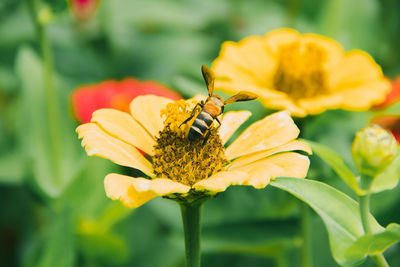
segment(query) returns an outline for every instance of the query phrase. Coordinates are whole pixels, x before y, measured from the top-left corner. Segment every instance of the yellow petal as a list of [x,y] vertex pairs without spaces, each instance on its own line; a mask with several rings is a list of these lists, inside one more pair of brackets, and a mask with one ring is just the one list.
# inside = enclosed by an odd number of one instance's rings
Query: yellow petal
[[228,167],[229,170],[234,170],[239,168],[245,165],[250,164],[256,161],[270,156],[274,154],[291,151],[300,150],[305,152],[309,154],[313,154],[309,146],[304,142],[297,140],[293,140],[286,144],[270,149],[263,151],[257,152],[247,155],[240,157],[232,162]]
[[205,190],[215,193],[225,191],[228,186],[233,185],[247,185],[248,176],[246,172],[236,171],[223,171],[218,173],[217,173],[207,179],[201,181],[196,183],[193,188],[200,191]]
[[190,187],[173,181],[168,179],[159,178],[150,180],[142,178],[137,178],[116,174],[108,174],[105,179],[105,190],[108,197],[115,200],[120,200],[126,207],[135,208],[158,196],[163,196],[175,193],[187,193],[190,189]]
[[381,69],[370,55],[365,52],[357,50],[353,50],[346,53],[342,60],[335,67],[330,74],[329,79],[329,83],[330,87],[336,90],[340,90],[340,88],[348,88],[360,86],[360,85],[369,81],[374,81],[383,77]]
[[293,115],[302,117],[306,115],[305,110],[301,107],[296,104],[286,93],[275,90],[272,86],[269,87],[265,86],[246,84],[242,80],[238,79],[237,80],[227,81],[216,81],[215,85],[217,89],[221,90],[230,94],[235,94],[241,91],[248,91],[257,94],[259,97],[259,99],[264,106],[269,109],[275,109],[282,110],[282,106]]
[[76,131],[78,132],[80,138],[82,138],[82,145],[85,149],[88,155],[91,156],[95,155],[101,157],[109,159],[118,164],[138,169],[150,176],[153,176],[152,164],[134,147],[108,134],[104,131],[95,123],[87,123],[78,127]]
[[276,55],[279,51],[280,46],[285,45],[287,45],[296,41],[298,41],[300,36],[298,32],[292,29],[285,28],[271,31],[264,36],[264,41],[266,45],[271,52]]
[[149,155],[153,155],[153,148],[155,144],[155,141],[144,128],[127,113],[118,110],[112,109],[101,109],[94,112],[92,116],[92,122],[95,122],[101,126],[106,132],[115,137],[140,149]]
[[269,183],[272,178],[285,176],[286,177],[292,177],[303,178],[306,176],[309,166],[309,161],[308,157],[293,152],[283,153],[277,154],[272,156],[241,167],[234,170],[246,172],[249,176],[248,184],[252,185],[256,188],[263,188]]
[[329,95],[324,95],[312,98],[302,99],[298,101],[298,105],[305,110],[307,114],[319,114],[323,112],[328,109],[336,109],[340,107],[343,101],[343,97],[340,95],[336,93]]
[[240,79],[241,78],[236,77],[237,79],[227,81],[222,79],[220,80],[217,79],[215,82],[215,86],[216,90],[220,90],[225,92],[228,94],[233,95],[241,91],[248,91],[254,93],[258,95],[260,100],[269,100],[272,104],[276,101],[280,101],[282,99],[286,99],[288,98],[286,93],[280,92],[269,88],[273,88],[262,85],[247,83]]
[[362,111],[367,110],[375,104],[381,103],[385,98],[387,93],[390,91],[391,87],[390,83],[385,79],[372,82],[368,83],[355,88],[349,88],[337,93],[339,95],[343,98],[341,107],[345,109],[351,110]]
[[317,46],[322,49],[325,50],[325,61],[324,65],[326,70],[328,70],[328,71],[334,67],[342,60],[343,56],[343,47],[336,41],[327,37],[315,34],[307,33],[309,34],[305,34],[301,35],[300,39],[300,43],[304,45],[311,44]]
[[247,111],[232,111],[224,114],[221,121],[221,125],[219,129],[219,134],[223,144],[225,144],[237,129],[251,116],[251,112]]
[[286,93],[284,97],[276,98],[265,97],[260,99],[262,103],[266,108],[273,109],[278,109],[278,110],[282,109],[283,106],[285,108],[284,109],[289,111],[291,115],[298,117],[303,117],[307,115],[307,113],[305,109],[293,101]]
[[[275,61],[268,49],[266,49],[263,37],[257,36],[251,36],[246,38],[245,38],[237,43],[231,42],[225,42],[222,46],[219,56],[213,64],[213,68],[217,76],[221,76],[236,77],[230,72],[222,72],[228,70],[230,66],[242,72],[250,74],[251,78],[261,83],[265,82],[272,74],[275,67]],[[217,62],[221,60],[221,64]]]
[[226,155],[229,160],[248,154],[273,148],[289,142],[297,137],[299,133],[299,130],[292,120],[288,111],[284,111],[275,113],[249,126],[226,150]]
[[[239,91],[244,89],[240,87],[228,85],[229,86],[224,86],[221,82],[229,82],[227,83],[239,81],[244,85],[256,87],[257,89],[259,82],[253,74],[252,71],[245,71],[241,68],[231,62],[222,57],[216,59],[216,61],[213,62],[212,69],[214,70],[216,77],[215,83],[215,87],[217,90],[223,88],[228,90],[232,90],[234,92]],[[249,90],[248,88],[245,89]]]
[[149,132],[151,136],[158,136],[159,132],[163,129],[164,125],[163,124],[164,118],[161,117],[161,110],[165,108],[167,104],[173,102],[171,99],[163,97],[152,95],[137,96],[130,104],[130,110],[133,117]]

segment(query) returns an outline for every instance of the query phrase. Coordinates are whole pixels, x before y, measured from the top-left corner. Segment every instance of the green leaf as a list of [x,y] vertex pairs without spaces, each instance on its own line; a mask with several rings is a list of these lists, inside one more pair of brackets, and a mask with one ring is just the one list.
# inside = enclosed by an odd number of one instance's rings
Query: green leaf
[[31,20],[28,13],[28,9],[23,5],[16,6],[16,7],[13,11],[3,12],[0,25],[0,36],[2,36],[0,41],[0,45],[4,50],[4,47],[11,47],[16,46],[33,38],[34,28]]
[[45,241],[41,256],[40,257],[38,263],[34,266],[45,267],[51,267],[55,266],[62,267],[70,267],[74,266],[75,257],[74,238],[71,219],[70,214],[67,210],[55,216],[50,230]]
[[375,193],[383,191],[392,189],[397,186],[398,183],[400,178],[400,149],[399,149],[396,157],[391,164],[386,168],[384,172],[375,177],[373,182],[372,184],[371,191]]
[[368,255],[372,255],[379,254],[386,250],[390,246],[400,241],[400,225],[393,223],[387,226],[385,231],[379,233],[373,234],[368,234],[359,238],[345,253],[346,258],[351,261],[355,261],[363,258]]
[[[306,203],[317,212],[323,221],[327,229],[329,237],[331,251],[334,258],[340,265],[346,265],[355,263],[348,261],[345,255],[346,250],[360,237],[364,234],[359,213],[359,207],[356,201],[352,199],[345,194],[328,185],[321,182],[305,179],[280,177],[274,180],[271,185],[282,189],[292,194]],[[385,229],[378,224],[371,214],[370,221],[374,233]]]
[[102,158],[90,157],[85,160],[84,167],[77,177],[59,199],[59,203],[68,203],[71,210],[72,215],[75,220],[74,224],[75,234],[78,249],[86,261],[111,265],[120,265],[128,259],[128,247],[126,237],[114,234],[114,225],[121,221],[136,210],[127,208],[119,201],[113,201],[106,197],[104,190],[104,177],[109,173],[119,170],[116,165]]
[[93,231],[94,232],[83,234],[77,234],[77,244],[84,255],[89,261],[95,261],[105,263],[108,265],[120,265],[125,262],[128,258],[128,249],[127,242],[122,238],[116,235],[109,232]]
[[380,35],[382,31],[379,33],[379,12],[378,1],[374,0],[354,0],[350,1],[344,0],[329,0],[324,2],[322,9],[319,10],[320,20],[317,24],[323,34],[338,40],[346,49],[353,48],[363,49],[363,50],[376,52],[378,43],[372,35]]
[[16,153],[12,153],[12,154],[7,155],[0,158],[0,184],[21,184],[24,170],[21,160],[22,157]]
[[8,67],[5,65],[0,65],[0,92],[3,93],[10,93],[14,91],[17,88],[18,84],[18,80],[12,68]]
[[[202,220],[202,225],[205,226],[222,224],[227,221],[234,222],[240,222],[252,220],[257,221],[272,219],[285,219],[292,218],[297,215],[298,201],[279,189],[271,187],[267,195],[263,190],[254,190],[254,188],[246,187],[232,186],[222,194],[219,195],[217,201],[207,201],[204,207],[204,214],[212,214],[212,216],[204,216]],[[257,202],[257,206],[253,204]]]
[[[58,101],[54,104],[58,110],[59,117],[57,127],[53,133],[56,132],[57,142],[50,142],[50,127],[46,97],[44,89],[43,72],[43,66],[41,61],[32,49],[28,47],[21,47],[18,52],[16,62],[16,72],[21,80],[22,88],[22,100],[19,135],[20,144],[20,149],[24,152],[25,160],[31,165],[34,175],[33,180],[46,195],[52,197],[56,197],[60,195],[72,180],[79,169],[81,165],[81,160],[83,152],[79,145],[78,138],[74,132],[75,124],[68,113],[68,97],[65,95],[62,96],[63,101]],[[57,82],[54,89],[60,96],[62,92],[62,86],[60,82]],[[53,153],[55,150],[53,146],[57,146],[58,158]]]
[[175,88],[180,91],[179,92],[188,97],[192,97],[198,94],[205,94],[205,90],[204,85],[192,79],[188,78],[184,76],[177,76],[172,80],[173,86],[173,88]]
[[59,198],[60,203],[68,203],[73,212],[73,215],[80,219],[89,219],[96,220],[97,223],[112,203],[119,203],[106,197],[104,190],[104,177],[111,172],[119,172],[119,166],[105,159],[97,157],[88,157],[83,160],[84,166],[81,171],[73,181]]
[[340,155],[338,154],[327,146],[311,141],[305,140],[310,146],[313,152],[323,159],[339,176],[342,180],[356,192],[360,191],[359,190],[356,177],[350,169],[344,162]]
[[298,234],[298,221],[294,220],[261,220],[259,221],[231,222],[231,223],[225,222],[219,225],[204,227],[202,233],[202,251],[205,253],[211,253],[248,254],[271,257],[274,257],[282,251],[288,249],[301,245],[301,240]]
[[380,111],[374,113],[374,116],[391,115],[395,114],[399,114],[400,112],[400,101],[397,101],[399,102],[393,104],[384,110]]

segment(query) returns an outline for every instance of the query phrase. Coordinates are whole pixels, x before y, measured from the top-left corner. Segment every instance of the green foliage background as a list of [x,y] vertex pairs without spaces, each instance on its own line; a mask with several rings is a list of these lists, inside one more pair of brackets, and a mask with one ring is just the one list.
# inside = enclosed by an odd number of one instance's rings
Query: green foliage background
[[[160,81],[187,97],[206,92],[200,73],[201,64],[209,65],[217,57],[221,43],[227,40],[237,41],[248,35],[261,35],[278,27],[292,27],[302,32],[320,33],[338,40],[347,49],[362,49],[370,53],[382,67],[385,74],[390,77],[400,74],[400,2],[396,0],[281,0],[208,0],[103,0],[96,15],[87,23],[79,23],[69,11],[67,2],[62,0],[43,1],[53,14],[46,28],[54,59],[55,82],[58,98],[56,104],[58,116],[58,157],[53,152],[49,140],[48,112],[42,75],[43,61],[32,21],[25,1],[0,0],[0,266],[155,266],[176,267],[184,265],[184,248],[180,214],[176,203],[162,199],[156,199],[135,210],[126,209],[120,203],[106,198],[103,187],[103,180],[106,174],[115,171],[133,174],[101,158],[88,158],[81,147],[74,131],[77,125],[71,116],[69,95],[79,85],[132,76]],[[289,194],[269,185],[265,190],[243,187],[233,187],[206,203],[203,213],[202,266],[300,266],[299,202]],[[350,147],[355,131],[363,127],[373,114],[369,112],[357,113],[337,110],[325,112],[302,126],[302,137],[328,145],[343,157],[346,164],[352,166]],[[372,212],[382,225],[400,221],[400,189],[398,185],[395,189],[377,194],[372,201]],[[312,222],[313,236],[312,245],[314,266],[337,266],[330,253],[327,233],[320,218],[313,213]],[[329,184],[355,197],[351,191],[326,164],[313,155],[309,177]],[[245,103],[232,105],[229,109],[250,109],[253,114],[250,123],[270,113],[258,103],[250,105]],[[400,266],[400,246],[395,244],[384,253],[391,266]],[[362,266],[372,266],[372,262],[368,260]],[[53,169],[58,165],[59,173]]]

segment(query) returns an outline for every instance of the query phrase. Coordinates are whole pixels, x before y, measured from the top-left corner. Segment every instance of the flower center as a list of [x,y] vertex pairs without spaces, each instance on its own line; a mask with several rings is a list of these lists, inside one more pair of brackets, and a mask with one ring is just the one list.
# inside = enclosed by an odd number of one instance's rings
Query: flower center
[[327,94],[328,90],[324,65],[326,57],[326,51],[314,44],[309,43],[301,46],[299,42],[293,42],[293,43],[279,47],[279,61],[277,69],[274,76],[273,83],[275,89],[288,94],[292,99],[298,99],[314,97],[320,95]]
[[164,128],[159,134],[155,148],[155,153],[152,158],[154,171],[157,177],[164,177],[191,186],[201,180],[205,179],[218,172],[228,163],[225,154],[224,147],[216,129],[212,126],[204,138],[200,138],[194,141],[189,141],[187,137],[187,133],[196,115],[187,123],[181,125],[184,120],[190,117],[192,110],[191,105],[183,100],[179,100],[167,105],[166,109],[161,111],[162,116],[166,116],[164,123]]

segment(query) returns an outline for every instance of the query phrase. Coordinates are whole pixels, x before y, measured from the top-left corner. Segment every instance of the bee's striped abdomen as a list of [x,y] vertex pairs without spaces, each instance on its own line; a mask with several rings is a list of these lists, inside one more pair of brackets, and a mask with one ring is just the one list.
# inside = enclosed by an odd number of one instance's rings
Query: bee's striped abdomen
[[191,126],[189,131],[188,136],[189,141],[193,141],[203,136],[205,136],[204,135],[211,125],[213,123],[214,119],[208,112],[203,109],[198,115]]

